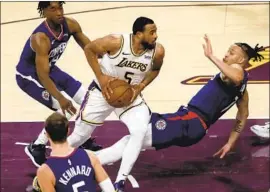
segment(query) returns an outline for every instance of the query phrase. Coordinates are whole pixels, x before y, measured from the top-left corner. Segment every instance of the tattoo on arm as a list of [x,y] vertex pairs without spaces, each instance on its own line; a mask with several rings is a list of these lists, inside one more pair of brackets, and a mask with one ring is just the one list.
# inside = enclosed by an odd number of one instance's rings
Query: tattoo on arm
[[236,124],[234,130],[234,131],[238,133],[241,133],[242,129],[242,121],[238,119],[236,120]]

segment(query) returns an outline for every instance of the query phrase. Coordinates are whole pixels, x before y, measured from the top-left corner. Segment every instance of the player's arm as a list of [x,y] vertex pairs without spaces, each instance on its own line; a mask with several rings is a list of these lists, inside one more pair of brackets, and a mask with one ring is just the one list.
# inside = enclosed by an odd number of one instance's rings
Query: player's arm
[[82,49],[84,49],[84,48],[90,41],[88,37],[83,33],[80,25],[76,20],[72,18],[67,18],[66,16],[66,19],[69,29],[75,40]]
[[220,69],[220,70],[226,77],[227,78],[236,85],[242,84],[241,83],[244,77],[244,72],[241,66],[237,64],[234,64],[230,65],[226,64],[215,56],[213,55],[208,58]]
[[157,43],[155,53],[153,60],[153,65],[151,71],[148,72],[142,82],[139,84],[141,89],[140,91],[141,91],[153,81],[158,75],[163,64],[163,60],[165,56],[165,50],[163,46],[161,44]]
[[107,53],[112,55],[116,53],[120,48],[121,46],[122,38],[119,36],[111,35],[109,35],[102,38],[97,39],[93,41],[86,45],[84,49],[85,53],[85,55],[89,64],[98,80],[102,87],[103,86],[106,84],[106,83],[108,79],[104,79],[104,75],[101,70],[100,65],[99,65],[97,56],[100,55],[102,56]]
[[36,65],[36,69],[38,77],[44,87],[52,96],[58,100],[62,98],[63,96],[57,88],[53,81],[51,79],[49,75],[50,71],[49,60],[49,55],[48,55],[50,48],[50,41],[48,37],[43,33],[37,33],[32,36],[31,41],[31,45],[34,50],[36,54],[35,61]]
[[42,192],[56,192],[55,187],[55,179],[54,175],[49,167],[45,164],[42,165],[42,166],[38,168],[37,173],[38,183],[40,188]]
[[233,147],[238,139],[240,135],[240,134],[244,128],[249,114],[248,104],[249,100],[248,93],[246,90],[243,96],[237,103],[238,111],[236,117],[236,122],[232,130],[227,143],[217,152],[213,155],[216,156],[220,156],[220,158],[223,158]]
[[102,192],[114,192],[115,190],[113,185],[108,175],[102,166],[99,160],[96,156],[95,154],[90,151],[86,150],[90,159],[95,173],[95,177],[97,182],[102,190]]
[[231,132],[228,142],[231,146],[234,146],[235,143],[239,137],[240,134],[244,128],[246,124],[247,119],[249,114],[249,110],[248,106],[249,102],[249,98],[247,90],[246,90],[243,96],[237,103],[237,107],[238,109],[236,117],[236,122]]
[[158,75],[162,66],[164,57],[165,55],[165,51],[164,47],[160,44],[157,44],[156,47],[155,54],[153,60],[153,64],[152,68],[146,75],[142,82],[137,85],[133,85],[133,92],[134,90],[133,96],[130,102],[131,103],[135,102],[134,101],[144,88],[150,84]]
[[220,70],[226,77],[227,78],[236,85],[239,85],[243,79],[244,77],[244,75],[242,67],[237,64],[229,65],[226,64],[221,60],[215,56],[213,54],[211,42],[207,35],[204,36],[204,37],[206,44],[207,45],[203,44],[204,52],[205,56],[211,60]]

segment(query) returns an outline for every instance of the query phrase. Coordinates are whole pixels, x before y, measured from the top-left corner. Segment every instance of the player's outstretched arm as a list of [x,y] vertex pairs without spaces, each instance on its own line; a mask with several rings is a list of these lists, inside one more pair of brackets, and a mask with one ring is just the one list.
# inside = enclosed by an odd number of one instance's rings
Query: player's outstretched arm
[[153,59],[153,65],[151,71],[149,71],[142,82],[145,86],[149,85],[158,75],[160,71],[163,64],[163,60],[165,56],[165,50],[163,46],[161,44],[157,43],[155,53],[155,55]]
[[37,176],[39,188],[40,188],[42,192],[55,192],[55,179],[54,175],[50,169],[46,164],[43,164],[42,166],[38,168],[37,172]]
[[229,138],[228,143],[233,146],[239,137],[240,134],[244,128],[249,114],[249,110],[248,106],[249,102],[249,98],[247,90],[246,90],[242,98],[237,102],[237,106],[238,110],[236,118],[236,122],[233,128]]
[[66,17],[66,19],[70,32],[72,33],[75,40],[80,46],[83,50],[85,46],[89,43],[90,43],[90,41],[88,37],[83,33],[80,25],[75,19]]
[[101,69],[98,62],[98,56],[102,56],[107,53],[112,55],[116,53],[120,49],[122,41],[122,37],[120,36],[113,35],[110,35],[103,37],[95,40],[86,45],[84,49],[85,55],[89,64],[96,76],[102,88],[104,87],[110,78],[102,73]]
[[232,130],[227,143],[215,154],[213,155],[216,156],[220,155],[220,158],[223,158],[231,149],[234,146],[240,135],[240,134],[244,128],[249,114],[249,107],[248,109],[249,98],[247,90],[246,90],[243,96],[237,103],[238,110],[236,118],[236,122]]
[[230,65],[225,64],[223,61],[218,58],[213,54],[211,42],[207,35],[204,36],[205,44],[203,44],[204,52],[205,56],[211,60],[219,69],[228,79],[236,85],[239,85],[243,79],[244,77],[243,68],[236,64]]
[[95,173],[95,177],[97,182],[102,190],[102,192],[114,192],[115,190],[113,185],[109,177],[104,169],[101,164],[98,158],[92,152],[88,151],[87,152],[88,154],[90,159]]
[[46,90],[57,100],[58,100],[63,111],[64,114],[66,109],[70,114],[72,114],[76,113],[76,108],[72,105],[71,101],[67,100],[61,93],[57,88],[53,81],[51,79],[49,75],[50,71],[49,61],[49,57],[48,53],[50,49],[50,41],[48,37],[43,33],[37,33],[32,36],[31,41],[31,46],[34,51],[35,51],[36,55],[35,59],[36,67],[37,74],[39,79]]
[[36,54],[36,58],[35,59],[37,74],[39,78],[39,79],[44,87],[52,96],[58,100],[62,95],[58,89],[56,87],[53,81],[50,79],[49,74],[50,70],[49,61],[49,57],[48,53],[50,49],[50,41],[48,37],[43,33],[37,33],[32,36],[31,41],[31,45],[34,50]]

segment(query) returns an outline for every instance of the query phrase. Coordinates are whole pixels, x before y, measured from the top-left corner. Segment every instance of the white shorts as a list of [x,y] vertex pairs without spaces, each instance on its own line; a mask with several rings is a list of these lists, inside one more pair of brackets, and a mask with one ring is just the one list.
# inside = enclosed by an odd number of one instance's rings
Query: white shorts
[[101,92],[97,87],[93,86],[87,93],[81,106],[80,112],[76,120],[76,124],[82,122],[92,125],[97,126],[103,125],[105,119],[110,115],[113,110],[120,120],[128,126],[131,124],[145,125],[147,126],[150,120],[151,113],[149,108],[141,96],[138,96],[135,100],[130,106],[122,108],[115,108],[109,105],[103,96]]

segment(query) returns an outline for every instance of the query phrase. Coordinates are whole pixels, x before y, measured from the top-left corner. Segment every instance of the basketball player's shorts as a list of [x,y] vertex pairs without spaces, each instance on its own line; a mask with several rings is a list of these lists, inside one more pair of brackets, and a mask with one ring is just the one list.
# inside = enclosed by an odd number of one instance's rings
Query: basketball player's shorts
[[[103,125],[105,119],[113,112],[117,115],[116,116],[128,126],[133,126],[129,124],[137,119],[142,119],[138,123],[143,122],[147,130],[147,126],[150,120],[151,112],[146,103],[140,95],[136,98],[134,102],[129,106],[121,108],[115,108],[109,105],[103,96],[100,87],[94,80],[88,88],[88,91],[81,106],[80,111],[76,119],[76,123],[83,122],[92,125],[99,126]],[[130,120],[126,120],[128,115]]]
[[176,113],[164,114],[152,113],[151,121],[152,127],[152,146],[157,150],[170,147],[171,146],[178,146],[185,147],[190,146],[197,143],[204,137],[206,133],[207,127],[203,120],[194,112],[183,106],[181,106]]
[[[52,97],[48,92],[42,85],[36,73],[37,72],[28,73],[26,74],[17,70],[16,74],[16,78],[17,84],[24,92],[37,101],[42,104],[53,110],[57,110],[53,108],[53,104]],[[81,86],[81,82],[77,81],[73,77],[66,73],[56,66],[51,67],[51,68],[49,76],[55,84],[59,91],[63,91],[67,93],[72,99]]]

